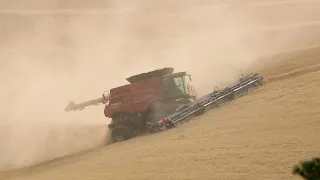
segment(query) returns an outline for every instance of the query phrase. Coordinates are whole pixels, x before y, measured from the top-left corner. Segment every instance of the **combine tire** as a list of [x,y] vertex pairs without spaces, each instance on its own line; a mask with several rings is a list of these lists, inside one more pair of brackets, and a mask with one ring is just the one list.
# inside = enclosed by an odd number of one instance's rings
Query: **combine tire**
[[118,125],[112,129],[112,133],[111,134],[114,141],[115,142],[119,142],[124,141],[130,139],[134,136],[133,130],[130,128],[126,126],[122,125]]

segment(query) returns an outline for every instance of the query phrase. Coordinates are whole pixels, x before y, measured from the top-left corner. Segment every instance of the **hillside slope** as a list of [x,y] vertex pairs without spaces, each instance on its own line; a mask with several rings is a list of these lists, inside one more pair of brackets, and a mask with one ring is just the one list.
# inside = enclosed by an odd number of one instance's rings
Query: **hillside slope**
[[[291,179],[291,167],[300,160],[319,155],[320,105],[320,71],[305,71],[308,66],[298,68],[306,73],[290,77],[287,72],[281,80],[269,82],[249,95],[227,104],[175,129],[158,134],[137,138],[121,143],[108,146],[75,156],[65,158],[31,168],[3,173],[1,178],[16,180],[30,180],[55,179],[64,180],[75,179],[80,180],[121,179],[158,180],[173,179],[177,180],[184,179]],[[287,62],[288,67],[293,62]],[[300,64],[305,60],[301,59]]]
[[[176,1],[122,0],[68,0],[25,0],[25,1],[0,2],[0,77],[1,81],[0,122],[0,179],[11,180],[75,179],[80,180],[122,179],[162,179],[293,179],[290,172],[292,166],[300,160],[319,155],[319,130],[320,48],[320,0],[224,0],[202,1],[196,0]],[[208,113],[176,129],[159,134],[141,137],[129,141],[100,148],[47,162],[50,159],[99,146],[105,142],[107,130],[104,126],[110,120],[105,118],[100,107],[92,107],[80,112],[67,113],[63,112],[64,105],[70,100],[80,102],[100,96],[103,91],[126,83],[125,77],[160,67],[175,67],[176,71],[185,70],[192,74],[193,84],[199,94],[207,93],[216,85],[220,86],[234,79],[251,67],[251,71],[259,71],[265,78],[268,84],[249,95]],[[46,162],[36,166],[23,169],[8,171],[1,170],[33,164],[40,162]]]

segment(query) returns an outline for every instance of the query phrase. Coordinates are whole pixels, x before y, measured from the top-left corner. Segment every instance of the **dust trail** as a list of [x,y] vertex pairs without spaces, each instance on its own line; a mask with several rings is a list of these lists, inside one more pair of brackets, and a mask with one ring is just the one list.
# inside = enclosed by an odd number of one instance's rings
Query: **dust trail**
[[[212,90],[213,86],[228,83],[247,71],[259,56],[271,52],[314,45],[319,39],[317,28],[309,26],[257,33],[243,34],[243,29],[250,30],[265,28],[286,22],[287,26],[298,23],[293,16],[283,16],[281,20],[273,19],[266,20],[266,12],[280,13],[280,3],[256,16],[256,9],[243,6],[227,7],[219,6],[212,9],[202,9],[204,5],[195,1],[184,2],[180,1],[107,1],[102,5],[110,11],[102,14],[89,13],[59,14],[33,14],[32,10],[42,9],[46,6],[53,11],[61,9],[78,8],[78,4],[66,4],[53,0],[47,5],[33,0],[28,10],[31,14],[0,14],[1,27],[0,31],[1,71],[1,115],[1,151],[0,168],[4,169],[29,165],[86,149],[104,145],[108,132],[104,126],[110,121],[103,116],[103,106],[92,107],[80,112],[63,113],[64,106],[72,99],[77,102],[99,97],[103,91],[126,83],[125,78],[130,75],[168,66],[175,67],[177,71],[185,70],[193,75],[193,83],[200,96]],[[317,22],[314,15],[318,12],[311,0],[309,5],[300,3],[295,5],[291,5],[288,14],[304,14],[303,21]],[[83,7],[100,6],[93,1]],[[300,35],[307,32],[310,37],[302,39]],[[17,8],[7,9],[9,13],[13,9],[21,9],[20,3]],[[132,6],[134,10],[126,10]]]

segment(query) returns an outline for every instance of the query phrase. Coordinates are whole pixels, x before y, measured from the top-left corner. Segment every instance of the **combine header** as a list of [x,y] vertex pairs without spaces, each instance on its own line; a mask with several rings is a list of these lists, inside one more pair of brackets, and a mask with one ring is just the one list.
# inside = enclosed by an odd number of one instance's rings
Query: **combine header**
[[237,81],[222,90],[218,90],[216,86],[214,91],[204,96],[195,102],[190,104],[181,106],[176,112],[159,121],[155,124],[149,123],[150,129],[152,129],[152,132],[157,132],[166,130],[174,127],[178,124],[195,116],[201,115],[208,110],[214,108],[218,107],[241,96],[246,94],[251,91],[263,85],[263,77],[256,73],[241,78]]
[[114,88],[102,95],[102,97],[94,99],[78,104],[71,101],[65,109],[65,111],[76,110],[81,110],[88,106],[101,104],[105,104],[104,113],[105,117],[111,118],[112,122],[107,126],[111,131],[112,137],[115,142],[126,140],[138,135],[146,132],[153,133],[163,131],[174,127],[185,120],[204,113],[208,109],[217,107],[242,95],[262,85],[263,79],[259,74],[252,74],[241,78],[236,82],[222,90],[216,89],[212,92],[198,99],[195,90],[190,84],[191,76],[185,72],[181,72],[173,73],[174,68],[165,68],[132,76],[126,79],[130,84]]

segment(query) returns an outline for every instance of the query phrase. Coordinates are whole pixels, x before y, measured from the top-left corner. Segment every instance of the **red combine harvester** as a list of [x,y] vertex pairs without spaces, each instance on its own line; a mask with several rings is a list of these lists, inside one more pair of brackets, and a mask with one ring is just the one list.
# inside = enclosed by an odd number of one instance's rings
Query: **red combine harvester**
[[173,73],[175,68],[164,68],[132,76],[126,79],[130,84],[114,88],[103,94],[101,98],[95,99],[78,104],[71,101],[65,109],[65,111],[76,110],[81,110],[88,106],[101,104],[105,104],[104,115],[112,119],[112,121],[108,126],[111,131],[112,138],[116,142],[129,139],[141,133],[154,131],[151,125],[156,123],[160,120],[174,113],[181,106],[192,103],[197,99],[195,89],[190,85],[191,76],[185,72],[181,72]]
[[190,84],[191,76],[184,72],[173,73],[174,68],[165,68],[132,76],[126,79],[130,84],[115,88],[102,95],[102,97],[78,104],[71,101],[65,109],[65,111],[82,109],[88,106],[100,104],[105,104],[104,115],[112,119],[112,123],[107,126],[111,131],[112,137],[115,142],[126,140],[145,132],[154,133],[164,131],[172,128],[181,123],[188,121],[192,117],[200,115],[213,108],[219,107],[224,104],[244,95],[253,90],[263,85],[263,77],[256,73],[241,77],[235,82],[220,91],[216,86],[213,91],[199,98],[197,97],[193,87]]

